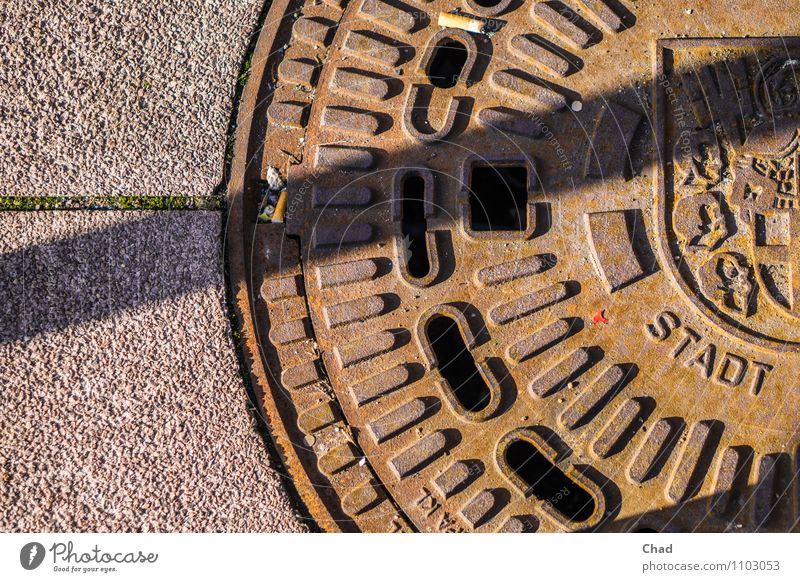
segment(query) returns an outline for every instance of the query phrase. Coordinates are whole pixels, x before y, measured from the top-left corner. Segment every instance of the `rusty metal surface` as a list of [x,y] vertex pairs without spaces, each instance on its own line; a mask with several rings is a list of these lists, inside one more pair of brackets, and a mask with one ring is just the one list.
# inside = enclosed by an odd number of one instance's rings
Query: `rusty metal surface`
[[[787,2],[743,2],[735,14],[720,4],[595,1],[546,2],[326,0],[275,2],[262,34],[241,108],[234,163],[228,256],[251,376],[302,497],[324,529],[352,531],[784,531],[797,529],[800,495],[797,483],[800,256],[798,252],[798,66],[797,7]],[[481,34],[437,26],[438,14],[456,10],[482,22]],[[285,222],[268,222],[284,189]]]

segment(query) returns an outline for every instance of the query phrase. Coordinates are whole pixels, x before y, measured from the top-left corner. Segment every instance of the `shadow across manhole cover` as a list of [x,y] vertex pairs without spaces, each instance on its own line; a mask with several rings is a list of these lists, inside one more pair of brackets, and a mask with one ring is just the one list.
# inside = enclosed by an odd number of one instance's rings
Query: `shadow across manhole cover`
[[721,4],[588,1],[576,2],[359,0],[275,1],[259,39],[239,118],[232,180],[228,258],[250,371],[258,396],[301,496],[323,529],[375,531],[534,531],[587,530],[743,531],[796,529],[800,350],[800,204],[798,197],[799,40],[788,35],[799,23],[778,1],[759,4],[757,25]]

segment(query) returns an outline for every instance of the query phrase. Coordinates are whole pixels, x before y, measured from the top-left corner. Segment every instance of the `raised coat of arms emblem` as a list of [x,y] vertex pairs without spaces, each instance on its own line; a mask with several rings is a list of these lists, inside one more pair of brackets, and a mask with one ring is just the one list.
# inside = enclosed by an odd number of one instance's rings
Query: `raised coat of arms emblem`
[[[800,49],[784,42],[754,47],[744,39],[709,43],[681,40],[663,42],[659,75],[663,91],[659,107],[662,136],[662,186],[657,204],[663,258],[689,299],[714,322],[735,335],[775,349],[800,349],[800,327],[785,324],[800,317],[800,251],[794,243],[800,235],[800,200],[798,196],[798,150],[800,146],[798,78],[800,71]],[[726,56],[708,65],[708,50]]]

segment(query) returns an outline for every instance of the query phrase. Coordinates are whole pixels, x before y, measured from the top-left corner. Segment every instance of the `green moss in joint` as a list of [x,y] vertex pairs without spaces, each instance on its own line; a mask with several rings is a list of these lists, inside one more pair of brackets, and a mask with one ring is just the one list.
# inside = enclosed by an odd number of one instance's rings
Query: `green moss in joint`
[[58,197],[46,196],[44,197],[0,197],[0,211],[78,210],[208,210],[216,211],[223,209],[223,199],[216,196],[201,197],[197,196],[122,196]]

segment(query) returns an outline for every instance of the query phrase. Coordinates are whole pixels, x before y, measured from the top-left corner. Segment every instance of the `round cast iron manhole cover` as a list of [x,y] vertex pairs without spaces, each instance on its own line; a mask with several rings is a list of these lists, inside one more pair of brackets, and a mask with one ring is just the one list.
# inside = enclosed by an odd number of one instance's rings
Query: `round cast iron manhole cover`
[[303,500],[324,530],[369,531],[752,531],[797,529],[800,498],[797,482],[800,349],[800,205],[798,179],[800,41],[790,36],[799,19],[780,2],[760,2],[751,20],[721,4],[603,0],[559,1],[275,0],[259,40],[240,112],[233,173],[228,257],[245,350],[258,397]]

